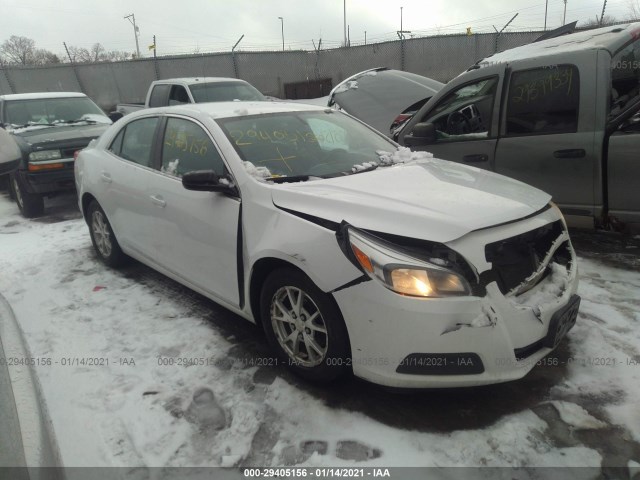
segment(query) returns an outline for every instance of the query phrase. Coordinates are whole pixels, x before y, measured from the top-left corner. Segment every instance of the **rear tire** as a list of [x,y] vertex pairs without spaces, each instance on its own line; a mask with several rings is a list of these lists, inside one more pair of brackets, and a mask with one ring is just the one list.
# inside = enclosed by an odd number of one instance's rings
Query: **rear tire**
[[94,200],[90,204],[88,208],[88,222],[91,239],[96,253],[100,260],[109,267],[116,268],[125,264],[129,257],[123,253],[115,236],[106,215],[98,203]]
[[280,358],[298,375],[317,382],[329,382],[345,374],[350,368],[350,354],[348,334],[341,314],[334,298],[323,292],[301,271],[291,268],[282,268],[271,273],[265,281],[261,293],[260,310],[262,322],[269,342]]
[[44,211],[44,200],[42,196],[38,194],[29,193],[21,177],[16,173],[12,173],[10,176],[10,188],[12,197],[14,198],[23,216],[27,218],[34,218],[42,215]]

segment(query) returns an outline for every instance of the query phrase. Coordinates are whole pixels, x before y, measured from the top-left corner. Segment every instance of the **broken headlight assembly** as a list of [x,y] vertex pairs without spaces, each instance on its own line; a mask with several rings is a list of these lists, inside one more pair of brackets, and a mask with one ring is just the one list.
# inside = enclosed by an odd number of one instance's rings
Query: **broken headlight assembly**
[[434,258],[429,262],[415,257],[402,251],[402,247],[390,244],[384,240],[347,225],[343,225],[341,237],[339,241],[343,250],[349,259],[361,270],[372,279],[380,282],[387,288],[399,294],[417,297],[439,297],[471,295],[472,291],[466,279],[461,275],[445,267],[447,263],[444,259]]

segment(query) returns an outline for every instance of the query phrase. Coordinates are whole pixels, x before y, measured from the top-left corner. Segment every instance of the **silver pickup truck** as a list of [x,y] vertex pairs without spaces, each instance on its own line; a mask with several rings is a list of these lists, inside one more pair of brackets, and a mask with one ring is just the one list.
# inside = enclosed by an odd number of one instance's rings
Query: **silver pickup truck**
[[192,77],[188,78],[179,78],[160,80],[152,82],[147,93],[145,104],[130,103],[117,105],[116,110],[110,113],[109,117],[114,121],[132,112],[145,108],[179,105],[187,103],[197,103],[240,100],[238,101],[261,101],[267,99],[254,87],[246,81],[233,78],[215,77]]
[[[425,90],[424,97],[432,97],[393,133],[396,140],[414,150],[427,150],[437,157],[488,169],[515,178],[549,192],[573,225],[640,226],[640,23],[573,33],[515,48],[483,59],[447,84],[436,93]],[[356,104],[357,97],[370,93],[366,84],[376,81],[376,77],[360,75],[358,89],[335,88],[342,93],[332,96],[332,101],[344,105]],[[372,119],[350,112],[369,124]]]

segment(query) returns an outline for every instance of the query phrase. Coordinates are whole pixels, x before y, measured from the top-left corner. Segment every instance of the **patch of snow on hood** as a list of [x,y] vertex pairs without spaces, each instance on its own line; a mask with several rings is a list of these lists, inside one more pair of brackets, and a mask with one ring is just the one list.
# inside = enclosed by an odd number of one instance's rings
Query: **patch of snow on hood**
[[243,161],[243,166],[246,172],[251,176],[261,181],[262,181],[273,176],[269,169],[261,166],[257,167],[251,162],[247,161]]
[[433,154],[428,152],[420,151],[414,152],[406,147],[398,147],[398,149],[391,153],[383,151],[378,151],[376,152],[379,156],[382,165],[389,165],[403,163],[407,163],[411,161],[427,160],[433,158]]
[[52,128],[52,125],[47,124],[43,125],[34,124],[25,127],[21,127],[7,126],[6,129],[9,132],[15,134],[20,134],[26,132],[37,130],[45,129],[48,128]]
[[245,108],[242,108],[234,110],[234,114],[240,116],[244,116],[248,115],[249,111]]
[[352,89],[357,89],[358,87],[358,82],[354,80],[352,80],[339,85],[333,92],[333,94],[336,94],[345,92]]

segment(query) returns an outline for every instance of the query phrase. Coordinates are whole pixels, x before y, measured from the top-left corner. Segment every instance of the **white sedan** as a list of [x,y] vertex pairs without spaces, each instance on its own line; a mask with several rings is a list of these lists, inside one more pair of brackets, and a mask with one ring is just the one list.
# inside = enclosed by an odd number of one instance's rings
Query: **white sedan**
[[74,170],[79,200],[98,258],[115,267],[131,256],[263,327],[280,360],[307,378],[326,382],[348,371],[371,382],[396,387],[441,387],[480,385],[522,378],[540,360],[555,348],[575,322],[579,304],[576,260],[562,215],[544,192],[492,173],[410,152],[348,115],[329,109],[301,104],[229,102],[144,110],[125,117],[79,154]]

